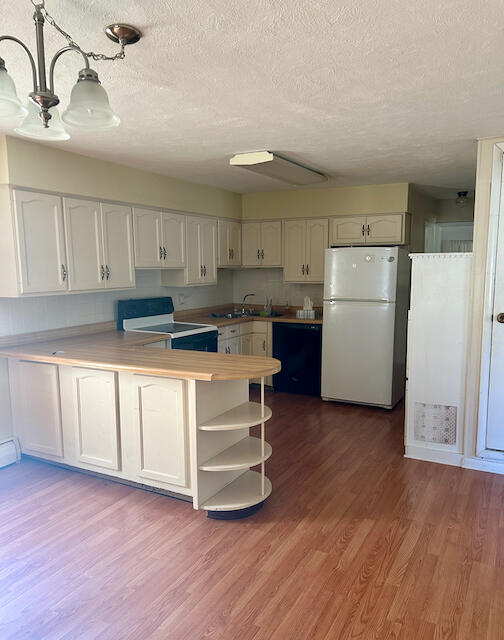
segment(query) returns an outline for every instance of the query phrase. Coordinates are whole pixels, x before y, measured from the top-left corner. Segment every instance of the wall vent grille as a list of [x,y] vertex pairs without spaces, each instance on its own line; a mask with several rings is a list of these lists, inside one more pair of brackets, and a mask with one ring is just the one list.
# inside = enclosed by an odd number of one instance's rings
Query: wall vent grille
[[415,419],[414,423],[415,439],[421,441],[439,444],[453,445],[456,444],[457,423],[457,407],[448,405],[421,403],[416,402],[415,405]]

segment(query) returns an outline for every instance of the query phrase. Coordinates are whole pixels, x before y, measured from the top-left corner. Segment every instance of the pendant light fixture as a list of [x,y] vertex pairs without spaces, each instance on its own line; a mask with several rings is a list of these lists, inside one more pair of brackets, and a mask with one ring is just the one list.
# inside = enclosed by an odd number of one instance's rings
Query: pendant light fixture
[[[29,58],[32,74],[33,91],[29,95],[28,105],[24,106],[18,97],[14,83],[6,68],[5,62],[0,56],[0,123],[6,123],[11,126],[15,121],[14,132],[24,136],[38,139],[55,140],[67,140],[70,136],[64,128],[62,122],[70,128],[88,131],[106,129],[118,126],[121,120],[111,109],[107,93],[100,83],[97,72],[90,68],[89,59],[97,61],[123,59],[125,55],[125,47],[138,41],[141,37],[141,32],[136,28],[129,25],[118,23],[107,26],[104,31],[109,38],[120,45],[120,51],[112,56],[84,51],[55,21],[45,9],[44,0],[38,2],[31,0],[35,8],[33,17],[36,35],[36,63],[31,51],[21,40],[9,35],[0,36],[0,41],[9,40],[17,43],[23,48]],[[54,67],[61,55],[68,51],[76,52],[84,59],[84,68],[79,72],[77,82],[72,90],[70,102],[60,118],[57,106],[60,101],[54,90]],[[46,21],[53,27],[67,40],[68,45],[57,51],[52,58],[47,76],[43,26]]]

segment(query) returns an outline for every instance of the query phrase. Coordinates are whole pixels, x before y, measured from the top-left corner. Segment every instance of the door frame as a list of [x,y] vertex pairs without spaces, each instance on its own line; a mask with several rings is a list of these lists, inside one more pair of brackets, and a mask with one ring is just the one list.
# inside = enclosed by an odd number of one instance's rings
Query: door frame
[[470,302],[470,327],[468,341],[468,363],[466,375],[466,406],[464,420],[464,466],[503,473],[504,454],[486,448],[486,441],[490,372],[490,359],[493,322],[492,316],[493,312],[495,276],[499,222],[500,214],[504,225],[503,171],[504,167],[504,138],[491,138],[478,141],[478,154],[475,201],[474,234]]

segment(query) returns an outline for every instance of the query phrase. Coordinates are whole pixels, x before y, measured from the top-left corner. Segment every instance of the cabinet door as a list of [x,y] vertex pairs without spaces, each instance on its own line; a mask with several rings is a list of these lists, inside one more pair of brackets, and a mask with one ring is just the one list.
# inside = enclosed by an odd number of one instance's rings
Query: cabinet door
[[240,341],[240,355],[253,355],[253,347],[252,342],[253,334],[249,334],[241,336]]
[[286,221],[284,224],[284,280],[292,282],[304,282],[306,278],[306,221],[302,220],[296,220],[294,221]]
[[242,262],[243,266],[256,266],[261,264],[261,223],[246,223],[242,225]]
[[328,219],[306,220],[306,282],[318,282],[323,283],[324,278],[325,251],[328,246]]
[[202,232],[200,218],[194,217],[186,217],[186,263],[185,280],[187,284],[198,284],[202,283],[203,277],[202,244]]
[[403,243],[403,220],[404,216],[401,214],[394,215],[385,215],[367,216],[366,221],[366,242],[371,243]]
[[227,354],[228,352],[228,348],[227,350],[228,345],[228,341],[229,340],[225,339],[218,338],[218,353]]
[[100,203],[91,201],[63,198],[66,246],[68,261],[68,271],[69,291],[97,290],[105,287],[105,262],[103,258],[103,246]]
[[228,346],[228,353],[233,354],[240,354],[240,337],[235,337],[227,340]]
[[355,216],[353,217],[336,217],[331,220],[331,230],[330,241],[331,245],[360,244],[365,243],[365,230],[366,218],[362,216]]
[[66,261],[64,230],[61,198],[55,196],[15,190],[13,196],[17,239],[18,259],[18,266],[21,293],[42,293],[64,291],[68,288],[66,273],[67,268]]
[[76,457],[78,461],[99,467],[118,470],[120,466],[119,449],[119,430],[117,384],[117,376],[116,372],[79,368],[72,368],[74,422],[76,441]]
[[229,246],[231,253],[231,257],[230,264],[234,266],[240,266],[242,261],[241,252],[241,223],[237,222],[228,222],[228,240]]
[[101,204],[104,253],[106,276],[105,282],[107,288],[127,288],[135,286],[132,212],[131,208],[124,206]]
[[280,220],[275,222],[265,222],[261,224],[261,246],[262,266],[282,266],[282,225]]
[[135,420],[138,449],[137,472],[138,478],[145,478],[172,485],[187,486],[185,394],[184,381],[140,375],[135,375]]
[[203,276],[203,282],[210,284],[217,282],[217,222],[214,220],[207,220],[201,219],[201,231],[202,263],[204,271]]
[[20,360],[22,361],[10,361],[9,368],[14,434],[19,438],[23,453],[50,458],[63,458],[63,450],[59,376],[58,365]]
[[224,267],[232,264],[231,254],[230,233],[230,222],[221,220],[218,220],[218,265]]
[[185,218],[182,214],[168,213],[162,213],[162,233],[163,261],[162,266],[173,268],[180,268],[185,266]]
[[161,212],[138,208],[133,208],[134,234],[135,258],[135,266],[138,268],[158,268],[162,267],[163,252],[162,245]]
[[266,334],[262,333],[263,334],[252,334],[252,351],[250,355],[261,356],[267,356],[267,338]]

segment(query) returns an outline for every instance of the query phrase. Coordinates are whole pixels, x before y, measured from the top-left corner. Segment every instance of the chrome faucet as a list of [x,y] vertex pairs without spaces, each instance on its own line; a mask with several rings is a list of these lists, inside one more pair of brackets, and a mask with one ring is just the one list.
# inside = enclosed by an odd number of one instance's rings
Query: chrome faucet
[[242,308],[241,312],[242,316],[243,316],[247,315],[245,307],[246,298],[255,296],[255,294],[254,293],[250,293],[245,295],[244,295],[242,303]]

